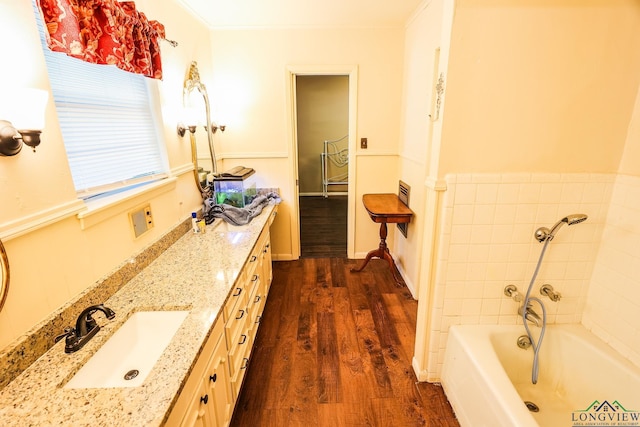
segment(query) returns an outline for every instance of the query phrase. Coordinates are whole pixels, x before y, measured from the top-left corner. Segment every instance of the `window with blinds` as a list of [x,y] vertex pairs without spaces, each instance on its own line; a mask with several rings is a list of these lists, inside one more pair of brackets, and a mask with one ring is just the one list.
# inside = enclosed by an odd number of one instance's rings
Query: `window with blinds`
[[119,190],[166,177],[168,169],[158,127],[154,106],[157,101],[157,89],[153,82],[143,76],[123,71],[115,67],[88,63],[50,50],[46,44],[41,17],[34,3],[40,35],[59,122],[75,187],[79,197],[86,198]]

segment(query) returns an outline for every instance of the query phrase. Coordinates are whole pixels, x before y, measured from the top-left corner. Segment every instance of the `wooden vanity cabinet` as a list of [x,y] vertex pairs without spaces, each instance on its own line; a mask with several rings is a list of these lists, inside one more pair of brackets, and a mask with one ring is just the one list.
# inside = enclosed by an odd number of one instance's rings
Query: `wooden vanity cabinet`
[[[229,333],[228,338],[231,382],[234,398],[238,397],[248,365],[252,348],[257,331],[256,321],[258,316],[261,312],[258,302],[267,299],[263,292],[262,278],[264,269],[262,252],[265,239],[269,239],[269,229],[265,226],[253,249],[248,261],[243,270],[245,274],[244,281],[245,298],[243,309],[235,310],[235,316],[231,316],[227,323],[230,327],[224,330]],[[233,331],[238,331],[234,335]]]
[[230,383],[227,362],[228,361],[225,341],[220,337],[203,377],[201,378],[191,399],[181,426],[198,427],[207,427],[228,426],[231,420],[234,401],[230,387]]
[[203,379],[205,385],[204,389],[205,393],[212,397],[210,412],[216,421],[210,425],[215,426],[228,426],[231,420],[235,400],[232,394],[229,372],[229,359],[225,341],[221,336],[209,364]]
[[276,211],[274,210],[271,217],[265,226],[238,278],[222,310],[222,315],[215,322],[212,332],[167,421],[166,426],[199,427],[225,427],[229,425],[249,362],[251,352],[272,279],[272,272],[269,227],[273,221]]
[[[228,358],[226,344],[224,338],[223,322],[216,322],[209,338],[171,413],[167,422],[167,426],[209,427],[229,425],[233,403],[230,386],[227,363]],[[224,416],[224,410],[220,409],[218,414],[218,408],[226,407],[224,403],[229,406],[228,410],[228,420],[220,425],[217,420]],[[215,376],[216,380],[213,387],[209,384],[211,376]]]

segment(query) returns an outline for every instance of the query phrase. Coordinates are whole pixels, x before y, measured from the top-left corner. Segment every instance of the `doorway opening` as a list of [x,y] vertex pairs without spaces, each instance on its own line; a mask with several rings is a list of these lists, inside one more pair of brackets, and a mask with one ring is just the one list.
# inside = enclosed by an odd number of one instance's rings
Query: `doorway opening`
[[349,174],[349,127],[350,123],[349,108],[349,75],[297,75],[295,82],[296,127],[300,234],[300,254],[301,258],[322,257],[339,257],[343,258],[347,256],[347,233]]

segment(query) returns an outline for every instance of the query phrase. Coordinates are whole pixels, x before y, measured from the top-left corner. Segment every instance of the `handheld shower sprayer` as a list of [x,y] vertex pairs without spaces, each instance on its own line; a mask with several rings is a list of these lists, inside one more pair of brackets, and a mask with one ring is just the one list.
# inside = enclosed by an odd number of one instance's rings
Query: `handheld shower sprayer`
[[[519,311],[529,340],[534,352],[532,371],[532,383],[536,384],[538,380],[539,356],[540,349],[546,328],[546,310],[544,304],[539,298],[530,296],[532,290],[548,245],[555,235],[558,230],[563,224],[571,225],[581,223],[587,219],[587,215],[583,214],[573,214],[563,218],[553,225],[551,229],[544,227],[538,228],[535,232],[535,238],[540,242],[544,244],[530,282],[522,305]],[[541,331],[536,342],[529,328],[528,321],[535,318],[531,315],[530,304],[531,301],[537,302],[540,306],[542,310],[542,314]]]
[[540,242],[542,242],[553,239],[556,233],[561,226],[565,224],[572,225],[585,221],[589,217],[585,214],[573,214],[563,218],[553,225],[551,229],[546,227],[542,227],[538,228],[535,232],[535,238]]

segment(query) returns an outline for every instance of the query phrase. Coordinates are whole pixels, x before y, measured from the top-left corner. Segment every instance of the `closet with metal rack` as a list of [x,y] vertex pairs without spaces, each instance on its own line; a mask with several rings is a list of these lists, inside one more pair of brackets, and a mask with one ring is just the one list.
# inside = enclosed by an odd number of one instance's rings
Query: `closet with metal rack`
[[348,134],[340,138],[333,140],[325,140],[323,143],[323,151],[321,154],[321,173],[323,197],[328,197],[329,193],[329,186],[336,185],[348,185],[348,168],[349,154],[348,147],[340,148],[340,142],[343,146],[348,143]]

